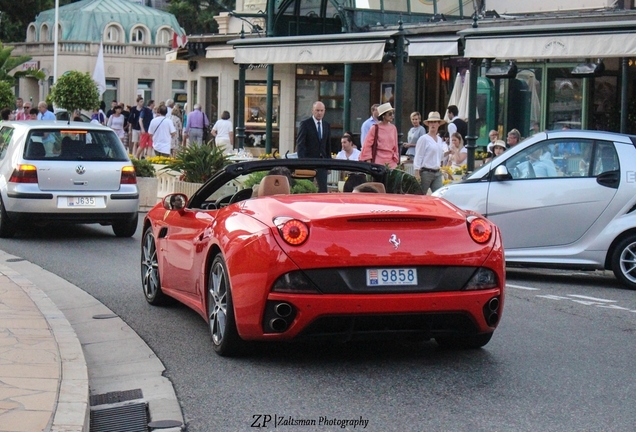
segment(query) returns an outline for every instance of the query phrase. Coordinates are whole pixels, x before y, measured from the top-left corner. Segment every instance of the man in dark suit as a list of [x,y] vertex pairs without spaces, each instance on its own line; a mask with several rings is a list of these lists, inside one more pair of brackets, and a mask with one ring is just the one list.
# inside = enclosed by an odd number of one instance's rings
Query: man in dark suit
[[[296,142],[298,158],[331,158],[330,145],[330,124],[323,120],[325,112],[325,107],[322,102],[318,101],[312,105],[312,117],[301,122],[299,128]],[[316,179],[318,184],[319,192],[327,192],[327,170],[319,169],[316,174]]]

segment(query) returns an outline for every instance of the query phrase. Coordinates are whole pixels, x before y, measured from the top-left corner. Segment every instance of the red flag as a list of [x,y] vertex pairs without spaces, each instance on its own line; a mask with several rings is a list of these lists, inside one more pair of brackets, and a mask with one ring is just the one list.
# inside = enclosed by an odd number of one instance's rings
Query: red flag
[[184,33],[184,35],[178,35],[177,32],[173,32],[172,44],[172,48],[174,49],[178,47],[179,48],[185,47],[187,43],[187,37]]

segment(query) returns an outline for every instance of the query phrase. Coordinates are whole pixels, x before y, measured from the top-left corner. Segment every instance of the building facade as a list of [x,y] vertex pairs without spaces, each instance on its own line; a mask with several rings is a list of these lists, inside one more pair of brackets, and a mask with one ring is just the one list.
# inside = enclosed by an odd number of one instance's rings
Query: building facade
[[[499,130],[503,134],[515,127],[526,137],[536,130],[572,127],[621,131],[621,119],[635,114],[636,108],[630,101],[636,100],[632,69],[636,66],[636,12],[632,1],[592,0],[584,4],[571,0],[526,2],[442,0],[434,1],[346,0],[284,0],[275,2],[270,32],[267,36],[267,1],[237,2],[237,13],[218,16],[220,34],[190,36],[187,48],[169,53],[170,61],[189,63],[188,93],[213,116],[226,109],[236,116],[239,105],[244,106],[247,145],[261,144],[267,118],[266,99],[267,65],[273,65],[274,72],[272,124],[274,128],[273,146],[283,153],[294,150],[296,129],[300,121],[310,115],[311,103],[321,99],[327,107],[327,119],[333,126],[333,150],[338,149],[339,137],[346,130],[358,134],[361,123],[370,116],[369,105],[390,101],[397,104],[396,126],[404,135],[410,126],[409,113],[419,110],[424,116],[430,111],[444,112],[456,88],[465,88],[459,114],[468,119],[469,104],[477,108],[473,122],[477,145],[486,145],[489,129]],[[246,92],[243,105],[238,102],[239,65],[245,68]],[[473,71],[474,86],[470,86],[469,71]]]
[[[187,64],[167,65],[166,54],[171,48],[174,33],[184,34],[174,15],[127,0],[83,0],[59,8],[57,71],[58,77],[71,70],[93,73],[101,43],[103,45],[105,74],[107,90],[102,96],[104,101],[118,100],[130,105],[134,104],[137,94],[149,99],[163,100],[170,98],[186,102]],[[46,73],[49,79],[39,82],[32,78],[20,78],[16,94],[26,100],[40,101],[46,98],[54,81],[54,43],[55,9],[40,13],[27,29],[26,42],[14,44],[13,55],[28,55],[33,58],[25,67],[34,66]]]

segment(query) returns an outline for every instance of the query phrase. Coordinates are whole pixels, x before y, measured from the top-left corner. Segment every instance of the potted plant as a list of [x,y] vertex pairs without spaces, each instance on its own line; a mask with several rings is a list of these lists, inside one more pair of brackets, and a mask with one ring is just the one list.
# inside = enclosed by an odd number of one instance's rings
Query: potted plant
[[156,177],[155,169],[151,162],[145,159],[141,159],[131,158],[137,178],[137,184],[139,192],[140,210],[147,211],[158,203],[158,180]]
[[195,144],[184,148],[177,152],[174,159],[168,162],[163,170],[173,170],[182,172],[181,180],[185,182],[196,183],[203,183],[213,175],[218,170],[231,163],[221,147],[213,146],[209,146],[205,144],[199,145]]

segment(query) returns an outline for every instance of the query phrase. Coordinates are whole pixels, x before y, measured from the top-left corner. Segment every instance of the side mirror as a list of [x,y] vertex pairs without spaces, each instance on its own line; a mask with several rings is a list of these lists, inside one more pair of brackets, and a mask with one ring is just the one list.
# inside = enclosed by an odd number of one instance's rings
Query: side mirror
[[495,179],[499,181],[508,180],[512,178],[505,165],[500,165],[495,169],[494,174]]
[[179,193],[171,194],[164,197],[162,204],[165,210],[181,210],[186,207],[187,199],[187,195]]

